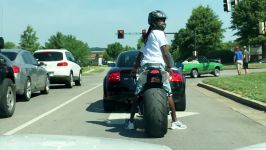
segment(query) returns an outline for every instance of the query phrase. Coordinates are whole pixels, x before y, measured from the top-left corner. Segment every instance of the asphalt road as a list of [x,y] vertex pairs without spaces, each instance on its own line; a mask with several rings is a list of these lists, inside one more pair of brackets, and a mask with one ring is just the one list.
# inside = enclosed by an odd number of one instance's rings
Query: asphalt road
[[[124,129],[123,122],[130,116],[127,112],[122,110],[114,113],[104,113],[102,106],[102,81],[105,73],[83,77],[82,86],[74,86],[73,89],[68,89],[63,86],[52,86],[49,95],[43,95],[36,93],[32,99],[28,102],[21,101],[17,102],[15,113],[13,117],[9,118],[0,118],[0,134],[4,135],[23,134],[45,134],[68,135],[91,136],[111,138],[125,139],[165,145],[173,149],[192,150],[196,149],[203,150],[208,149],[225,150],[241,148],[260,143],[266,144],[266,126],[258,121],[266,119],[265,112],[261,112],[236,103],[230,100],[204,89],[197,87],[197,83],[204,78],[212,77],[207,75],[197,79],[187,78],[187,87],[186,91],[187,97],[187,110],[184,112],[177,112],[177,117],[189,127],[185,130],[168,130],[168,133],[162,138],[149,138],[145,136],[143,129],[144,125],[141,116],[136,116],[136,124],[137,130],[129,131]],[[222,75],[232,75],[237,72],[234,70],[222,72]]]

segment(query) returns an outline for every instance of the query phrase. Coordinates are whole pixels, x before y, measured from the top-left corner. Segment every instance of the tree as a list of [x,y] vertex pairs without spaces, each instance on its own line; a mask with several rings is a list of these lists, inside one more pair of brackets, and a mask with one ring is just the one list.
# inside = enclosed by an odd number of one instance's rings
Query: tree
[[64,48],[64,44],[63,43],[65,37],[66,36],[61,33],[62,32],[57,32],[56,35],[52,35],[48,40],[49,41],[45,43],[45,48],[52,49],[59,49]]
[[7,41],[6,43],[5,41],[4,47],[5,49],[9,49],[16,48],[16,47],[15,43]]
[[179,49],[180,51],[180,55],[183,59],[192,55],[192,51],[197,50],[200,55],[204,55],[209,51],[217,49],[221,42],[223,37],[223,34],[224,30],[220,27],[222,27],[222,23],[219,19],[217,15],[215,15],[213,11],[209,6],[205,7],[201,5],[194,9],[193,8],[192,14],[188,20],[187,25],[186,23],[186,28],[180,29],[178,33],[175,36],[173,41],[172,42],[172,48],[175,49]]
[[123,48],[125,52],[126,51],[131,50],[136,50],[135,47],[132,47],[127,45]]
[[263,57],[266,58],[266,36],[264,35],[259,35],[259,22],[262,21],[266,21],[266,10],[265,12],[266,5],[266,1],[264,0],[242,0],[236,5],[231,17],[231,22],[232,24],[231,28],[237,31],[235,34],[240,38],[237,39],[241,44],[246,45],[262,45],[263,47]]
[[141,36],[138,40],[137,47],[137,49],[140,49],[143,43],[143,41],[141,40],[143,40]]
[[123,46],[118,42],[114,42],[116,43],[110,44],[108,45],[106,51],[107,55],[112,59],[110,60],[115,60],[119,54],[120,53],[124,50]]
[[19,46],[23,49],[29,50],[29,51],[33,52],[38,49],[39,49],[40,44],[38,42],[38,37],[36,35],[36,31],[34,31],[32,27],[29,24],[26,29],[23,33],[20,38],[20,41]]
[[90,49],[87,43],[85,43],[77,39],[72,35],[65,35],[59,32],[57,32],[56,35],[51,36],[45,44],[45,48],[48,49],[66,49],[72,52],[76,59],[80,61],[81,61],[81,65],[84,66],[88,64]]

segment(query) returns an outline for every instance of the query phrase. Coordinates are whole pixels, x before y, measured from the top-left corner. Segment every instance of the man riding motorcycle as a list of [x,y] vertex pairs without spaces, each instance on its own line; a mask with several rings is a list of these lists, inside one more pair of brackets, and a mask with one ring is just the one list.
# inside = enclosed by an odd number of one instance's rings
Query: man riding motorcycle
[[[171,74],[172,70],[171,69],[170,62],[168,54],[167,45],[168,43],[165,36],[164,31],[166,24],[165,22],[166,18],[166,14],[159,10],[156,10],[149,13],[148,19],[149,27],[148,31],[143,40],[143,44],[137,56],[134,66],[132,70],[132,75],[136,75],[138,69],[140,66],[140,72],[145,71],[149,67],[154,67],[159,68],[163,71],[165,70]],[[185,129],[188,127],[177,120],[176,115],[175,105],[172,97],[172,93],[169,81],[168,80],[163,84],[163,88],[167,93],[168,102],[170,106],[171,112],[172,121],[171,125],[171,129]],[[143,88],[143,83],[139,80],[137,80],[137,84],[135,92],[136,96],[131,107],[131,111],[130,118],[126,123],[126,129],[134,129],[134,120],[135,112],[137,108],[139,95]]]

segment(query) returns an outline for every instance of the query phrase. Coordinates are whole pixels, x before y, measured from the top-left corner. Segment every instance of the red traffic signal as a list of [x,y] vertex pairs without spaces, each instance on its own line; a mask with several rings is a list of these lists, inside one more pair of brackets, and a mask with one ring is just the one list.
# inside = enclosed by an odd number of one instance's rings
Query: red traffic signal
[[142,39],[144,39],[144,37],[145,37],[147,33],[146,34],[146,29],[143,29],[142,32]]
[[118,39],[123,39],[124,37],[124,30],[119,30],[117,31]]

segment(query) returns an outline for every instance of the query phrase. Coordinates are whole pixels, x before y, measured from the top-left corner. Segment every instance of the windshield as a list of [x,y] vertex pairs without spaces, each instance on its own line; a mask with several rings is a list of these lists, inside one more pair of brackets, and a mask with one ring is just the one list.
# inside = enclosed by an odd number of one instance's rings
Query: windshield
[[36,52],[38,53],[34,53],[34,57],[39,61],[58,61],[63,60],[63,54],[60,52]]
[[7,57],[12,61],[14,61],[16,59],[17,55],[17,53],[15,52],[0,52]]
[[133,67],[135,60],[137,56],[138,52],[131,52],[127,53],[123,53],[118,57],[117,62],[117,66],[120,67]]

